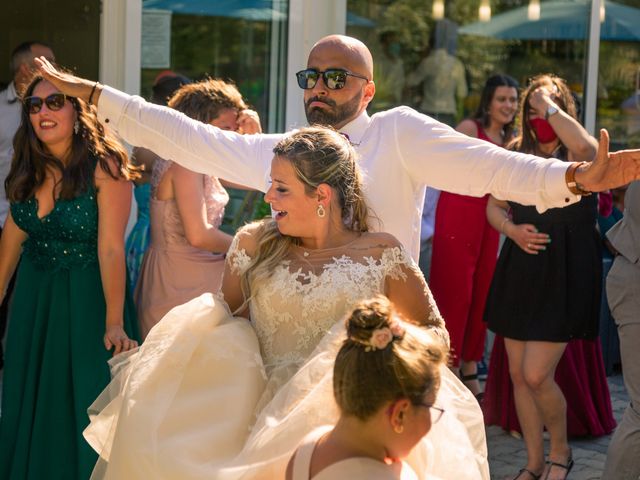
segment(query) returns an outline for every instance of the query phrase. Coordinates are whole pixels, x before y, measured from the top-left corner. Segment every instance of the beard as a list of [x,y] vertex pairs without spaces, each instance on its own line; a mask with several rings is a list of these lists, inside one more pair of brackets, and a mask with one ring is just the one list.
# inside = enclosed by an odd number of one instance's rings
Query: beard
[[[362,90],[351,99],[341,105],[337,105],[335,101],[329,98],[313,97],[308,100],[305,104],[305,113],[309,125],[315,125],[330,126],[334,128],[338,128],[354,118],[359,109],[363,94]],[[315,101],[324,103],[330,107],[330,109],[308,106]]]

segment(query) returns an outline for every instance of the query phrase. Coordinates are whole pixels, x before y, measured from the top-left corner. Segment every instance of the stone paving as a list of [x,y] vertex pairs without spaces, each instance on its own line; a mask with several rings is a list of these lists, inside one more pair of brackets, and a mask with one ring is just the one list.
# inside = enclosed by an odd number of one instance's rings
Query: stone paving
[[[500,427],[492,426],[487,428],[487,436],[489,456],[489,462],[492,480],[511,480],[515,475],[526,463],[526,454],[523,441],[512,436],[504,431]],[[611,435],[597,438],[589,438],[571,439],[570,443],[573,453],[573,458],[575,463],[570,475],[570,480],[596,480],[600,479],[604,464],[607,449]],[[614,414],[616,421],[620,420],[629,400],[623,384],[622,375],[618,374],[608,377],[608,381]],[[545,449],[548,451],[548,441]]]

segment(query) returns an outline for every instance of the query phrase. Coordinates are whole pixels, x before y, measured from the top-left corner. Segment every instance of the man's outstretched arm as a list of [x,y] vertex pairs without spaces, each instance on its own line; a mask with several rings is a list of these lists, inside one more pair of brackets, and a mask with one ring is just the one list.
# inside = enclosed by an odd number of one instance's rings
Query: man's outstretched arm
[[[489,193],[500,200],[510,200],[527,205],[535,205],[540,212],[550,208],[567,206],[579,200],[578,191],[595,192],[624,185],[640,177],[640,150],[608,152],[609,140],[606,130],[602,130],[597,154],[593,162],[582,164],[576,169],[577,164],[508,151],[484,141],[466,136],[430,118],[409,109],[403,109],[396,119],[396,142],[399,154],[405,167],[416,181],[424,182],[439,189],[465,195],[480,196]],[[568,185],[566,180],[575,180],[575,185]]]
[[43,76],[65,94],[77,97],[98,106],[98,118],[103,124],[117,132],[123,139],[132,145],[148,148],[163,158],[169,159],[193,171],[215,176],[231,182],[262,190],[266,189],[273,147],[283,135],[243,135],[222,130],[200,122],[172,109],[152,104],[139,97],[129,95],[98,83],[60,72],[45,59],[35,59]]

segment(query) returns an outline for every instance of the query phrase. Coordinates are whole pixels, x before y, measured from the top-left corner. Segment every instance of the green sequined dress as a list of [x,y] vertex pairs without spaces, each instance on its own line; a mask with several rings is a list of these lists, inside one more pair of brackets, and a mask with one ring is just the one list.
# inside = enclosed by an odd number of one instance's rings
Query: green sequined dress
[[[90,190],[74,199],[57,201],[52,211],[42,219],[37,217],[38,205],[34,198],[11,205],[11,213],[17,226],[28,234],[18,269],[9,322],[0,421],[0,480],[88,479],[98,457],[82,437],[82,431],[88,424],[87,409],[110,381],[110,373],[107,361],[112,357],[103,344],[106,310],[97,253],[98,211],[95,187]],[[137,338],[134,306],[128,291],[125,306],[125,329],[131,337]]]

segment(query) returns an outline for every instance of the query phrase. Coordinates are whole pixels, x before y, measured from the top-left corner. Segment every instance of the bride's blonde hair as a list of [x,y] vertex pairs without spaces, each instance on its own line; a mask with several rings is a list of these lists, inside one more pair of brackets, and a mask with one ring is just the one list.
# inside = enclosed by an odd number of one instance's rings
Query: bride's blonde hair
[[[281,140],[273,149],[274,155],[290,162],[299,180],[304,184],[306,193],[312,197],[319,185],[328,184],[336,194],[341,211],[342,221],[349,230],[357,232],[367,232],[369,212],[363,196],[362,187],[362,176],[356,161],[357,155],[349,141],[339,133],[331,128],[315,126],[301,129]],[[275,219],[269,218],[258,222],[256,237],[257,249],[249,266],[241,276],[241,284],[245,299],[244,307],[251,297],[256,285],[270,277],[275,267],[284,259],[292,245],[299,245],[300,239],[279,233]]]

